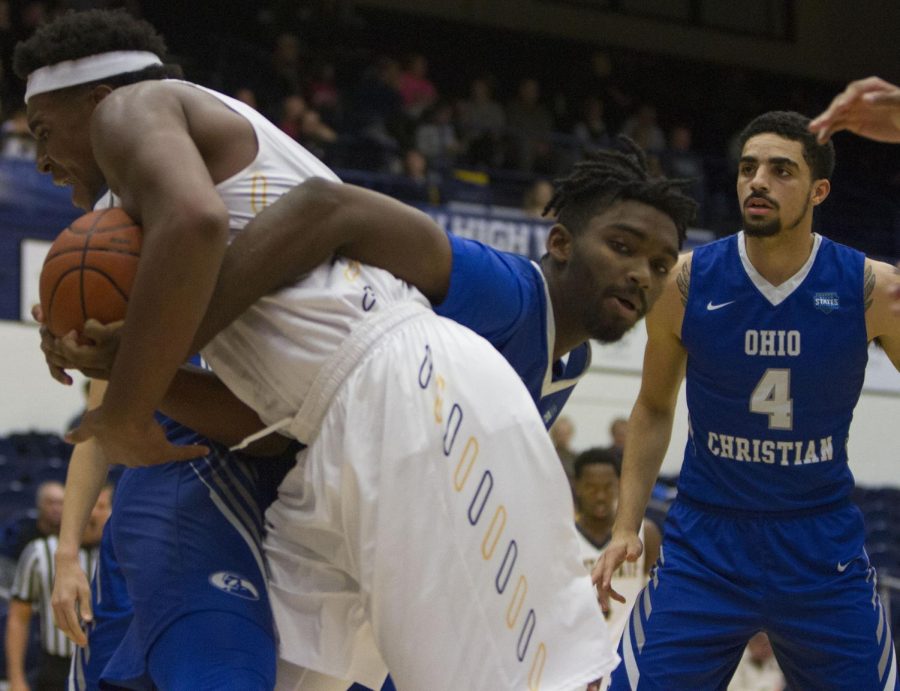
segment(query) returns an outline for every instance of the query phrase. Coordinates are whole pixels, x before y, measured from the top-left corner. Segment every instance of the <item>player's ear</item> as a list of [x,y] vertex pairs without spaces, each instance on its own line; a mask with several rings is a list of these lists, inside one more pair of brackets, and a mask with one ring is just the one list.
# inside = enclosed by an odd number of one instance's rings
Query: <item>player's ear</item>
[[821,203],[826,199],[830,192],[830,180],[822,178],[814,181],[812,188],[812,196],[811,200],[813,205],[817,205]]
[[96,105],[112,92],[113,88],[111,86],[104,84],[99,84],[91,89],[91,97],[95,104]]
[[572,250],[573,238],[572,233],[562,223],[556,223],[550,230],[546,242],[546,246],[547,252],[554,261],[563,264],[568,262],[570,258]]

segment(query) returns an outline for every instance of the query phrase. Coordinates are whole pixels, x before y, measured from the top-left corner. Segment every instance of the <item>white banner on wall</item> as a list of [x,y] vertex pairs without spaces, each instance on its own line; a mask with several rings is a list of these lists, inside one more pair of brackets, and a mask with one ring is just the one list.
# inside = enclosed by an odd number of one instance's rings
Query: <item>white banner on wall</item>
[[21,275],[20,294],[21,298],[20,319],[24,322],[33,322],[31,315],[31,309],[32,305],[39,303],[39,279],[44,260],[51,246],[51,242],[41,240],[28,239],[21,241]]

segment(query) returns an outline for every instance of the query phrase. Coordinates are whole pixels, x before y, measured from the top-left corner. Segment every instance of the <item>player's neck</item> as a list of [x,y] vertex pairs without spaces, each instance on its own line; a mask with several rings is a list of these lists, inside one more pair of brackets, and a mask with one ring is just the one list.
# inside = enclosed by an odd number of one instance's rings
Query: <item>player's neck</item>
[[766,237],[754,237],[744,234],[747,256],[750,262],[759,274],[774,286],[780,285],[795,275],[807,261],[813,248],[814,238],[810,228],[797,227],[788,231],[783,231],[774,236]]
[[611,535],[613,520],[612,516],[604,518],[598,518],[594,516],[578,515],[577,523],[581,531],[595,544],[602,545],[608,541]]
[[579,328],[577,315],[567,308],[575,304],[569,295],[569,301],[566,300],[565,290],[557,274],[552,273],[552,267],[545,266],[542,259],[541,270],[547,283],[550,305],[554,322],[554,342],[547,345],[552,348],[554,362],[568,353],[589,339],[589,335]]

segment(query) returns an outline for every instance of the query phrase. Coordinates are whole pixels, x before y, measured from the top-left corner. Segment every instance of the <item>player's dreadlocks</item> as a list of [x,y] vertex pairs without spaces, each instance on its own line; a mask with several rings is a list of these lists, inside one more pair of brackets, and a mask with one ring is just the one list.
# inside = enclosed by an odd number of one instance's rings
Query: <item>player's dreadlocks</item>
[[688,224],[693,220],[698,203],[685,194],[684,188],[690,184],[691,180],[651,177],[644,152],[629,138],[620,135],[617,140],[624,150],[603,150],[592,153],[584,160],[576,164],[572,173],[568,176],[554,181],[555,193],[543,211],[544,215],[552,214],[573,233],[580,232],[593,216],[616,201],[634,200],[654,207],[672,218],[678,230],[679,246],[684,241]]
[[[34,71],[45,66],[107,52],[123,50],[145,51],[155,53],[164,63],[167,52],[166,43],[151,24],[133,17],[123,10],[90,10],[79,12],[69,11],[50,22],[39,27],[31,37],[17,45],[14,53],[13,68],[16,75],[24,80]],[[145,80],[181,76],[181,71],[178,65],[153,65],[138,71],[106,78],[101,82],[114,87]]]

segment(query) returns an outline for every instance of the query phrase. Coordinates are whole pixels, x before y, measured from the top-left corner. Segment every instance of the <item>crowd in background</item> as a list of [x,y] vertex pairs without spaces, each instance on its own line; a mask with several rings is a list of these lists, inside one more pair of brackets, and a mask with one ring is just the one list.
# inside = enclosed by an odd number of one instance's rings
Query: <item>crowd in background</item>
[[[166,3],[65,0],[0,1],[0,60],[2,64],[3,156],[33,156],[21,107],[21,85],[10,78],[10,55],[16,40],[28,35],[39,22],[68,7],[121,6],[154,22],[168,39],[173,59],[184,65],[186,77],[225,92],[254,107],[349,180],[410,201],[435,204],[458,200],[525,208],[530,188],[549,180],[594,149],[615,145],[617,134],[628,135],[647,151],[654,171],[692,180],[691,193],[701,203],[696,225],[724,234],[733,233],[738,216],[733,187],[738,132],[749,119],[766,109],[791,109],[810,115],[819,112],[836,90],[836,84],[535,36],[526,41],[507,32],[355,8],[346,0],[244,3],[225,14],[206,14],[198,7],[170,11]],[[855,140],[841,141],[835,198],[828,202],[828,235],[880,257],[900,257],[900,159],[894,151]]]

